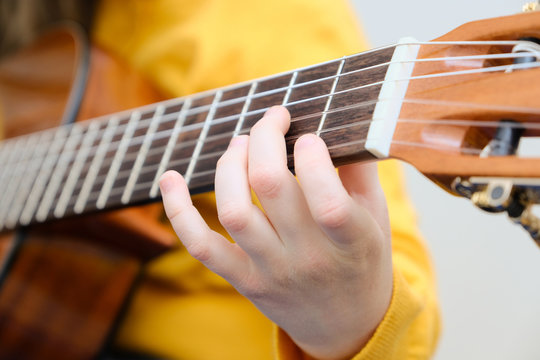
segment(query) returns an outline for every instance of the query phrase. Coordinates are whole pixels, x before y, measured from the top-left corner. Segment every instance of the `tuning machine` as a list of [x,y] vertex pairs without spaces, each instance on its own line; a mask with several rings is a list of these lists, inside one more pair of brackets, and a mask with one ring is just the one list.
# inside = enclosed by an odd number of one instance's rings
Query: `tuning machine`
[[540,203],[540,179],[518,178],[499,178],[477,177],[471,177],[467,179],[456,178],[452,185],[453,190],[460,195],[469,198],[474,205],[485,211],[495,213],[506,212],[512,221],[522,226],[530,235],[540,247],[540,218],[533,214],[533,206]]
[[539,11],[540,9],[540,3],[538,0],[536,1],[528,2],[523,5],[522,8],[522,12],[526,12]]

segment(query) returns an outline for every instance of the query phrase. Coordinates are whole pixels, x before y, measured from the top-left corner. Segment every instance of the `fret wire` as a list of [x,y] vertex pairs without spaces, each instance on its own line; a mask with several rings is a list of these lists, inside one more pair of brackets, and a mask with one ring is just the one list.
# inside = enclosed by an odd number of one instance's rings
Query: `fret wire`
[[130,141],[136,128],[137,123],[141,117],[141,112],[135,110],[130,118],[126,130],[123,135],[117,150],[114,156],[113,161],[110,167],[105,181],[101,190],[100,196],[98,198],[96,205],[98,209],[102,209],[104,207],[109,196],[109,192],[113,185],[118,171],[121,165],[121,162],[124,156]]
[[233,137],[237,136],[240,132],[243,126],[245,115],[247,112],[250,106],[252,97],[255,92],[258,85],[258,81],[254,81],[251,86],[243,106],[236,125],[233,133]]
[[[323,129],[320,133],[329,133],[335,131],[357,127],[369,127],[372,119],[366,119],[368,120],[363,120],[352,123],[336,126],[331,128]],[[223,155],[224,151],[216,151],[211,153],[205,154],[200,156],[199,159],[203,160]],[[171,168],[187,163],[192,158],[181,158],[173,161],[169,164]],[[156,165],[150,165],[152,166],[143,167],[142,173],[155,171]],[[134,189],[134,191],[142,189],[147,189],[141,185],[150,186],[151,182],[147,182],[143,184],[137,184]],[[94,192],[90,195],[90,199],[97,198],[98,192]],[[354,141],[346,144],[348,146],[362,143],[360,142]],[[192,178],[200,176],[200,172],[195,172],[192,174]],[[286,140],[290,140],[300,137],[296,136],[294,137],[287,137]],[[339,148],[339,146],[329,146],[329,149]],[[116,189],[115,193],[118,193],[122,186]],[[293,157],[293,154],[288,154],[288,158]],[[244,129],[243,132],[248,132],[250,129]],[[115,190],[114,187],[111,192]],[[364,142],[366,140],[361,140]]]
[[[182,148],[187,148],[192,145],[197,145],[198,139],[188,141],[182,142],[176,145],[172,151],[181,149]],[[214,135],[206,138],[207,142],[209,140],[213,141],[229,137],[231,133],[221,133],[223,134]],[[141,174],[145,174],[149,172],[144,170],[148,170],[152,171],[159,166],[155,164],[149,166],[143,167]],[[131,170],[127,169],[119,172],[117,178],[122,180],[125,176],[125,175],[129,174]],[[175,162],[171,163],[174,165],[178,165],[181,164],[188,163],[192,157],[184,158],[182,159],[185,160],[179,163]],[[105,176],[98,176],[96,179],[96,184],[104,180]],[[199,159],[204,158],[204,156],[200,156]],[[156,174],[160,173],[156,170]],[[157,149],[161,150],[162,148]]]
[[[459,59],[469,57],[444,57],[433,59],[419,59],[404,61],[386,62],[363,68],[350,71],[339,75],[340,76],[334,75],[296,84],[292,88],[297,88],[332,79],[336,79],[336,77],[341,77],[360,72],[395,63],[421,62],[426,61],[447,61],[454,58]],[[361,56],[371,52],[385,50],[397,45],[390,45],[385,47],[343,57],[343,58],[299,69],[298,71],[306,70],[335,62],[341,61],[352,58]],[[282,87],[255,94],[253,97],[256,98],[280,92],[289,88],[287,87]],[[247,96],[242,96],[240,97],[231,99],[221,102],[218,107],[237,103],[245,100]],[[210,105],[202,105],[202,106],[192,109],[194,112],[187,115],[192,115],[206,111]],[[231,90],[244,85],[244,83],[240,83],[221,89],[224,90]],[[518,44],[523,42],[521,41],[515,41],[511,42],[500,42],[502,46],[507,43],[510,44]],[[211,90],[202,93],[189,96],[185,98],[192,97],[204,94],[215,90]],[[279,76],[280,74],[260,79],[258,80],[269,79]],[[496,57],[501,54],[484,55],[485,58],[492,56]],[[418,43],[424,45],[433,45],[433,43]],[[520,57],[525,55],[514,54],[514,57]],[[492,42],[481,42],[480,40],[479,44],[487,43],[491,44]],[[315,100],[319,98],[312,98],[301,101],[310,100]],[[180,98],[172,100],[183,100],[184,98]],[[493,42],[496,46],[499,42]],[[405,45],[416,44],[416,43],[404,44]],[[289,74],[287,72],[282,74]]]
[[[23,140],[27,140],[27,138],[17,138],[13,143],[7,152],[6,158],[7,162],[7,166],[5,165],[0,168],[2,171],[0,174],[0,188],[5,189],[7,184],[12,180],[13,173],[9,167],[10,164],[15,157],[20,154],[19,149],[26,142]],[[4,207],[8,208],[8,205],[4,199],[11,195],[7,192],[3,191],[0,194],[0,204]],[[3,219],[0,216],[0,230],[3,229],[4,225]]]
[[[333,95],[338,95],[345,94],[349,92],[359,90],[373,86],[381,85],[384,81],[378,81],[380,82],[373,83],[352,88],[335,92]],[[286,105],[289,106],[296,105],[326,98],[330,95],[322,95],[309,98],[292,102]],[[238,119],[239,114],[234,114],[225,117],[212,120],[212,125],[222,124],[223,123]],[[246,116],[257,115],[261,115],[268,110],[268,107],[249,111],[244,114]],[[154,139],[160,139],[169,136],[172,130],[171,129],[158,132],[154,135]],[[184,131],[196,130],[205,125],[200,123],[195,123],[185,127]],[[144,137],[140,136],[132,139],[131,145],[138,145]],[[114,142],[110,145],[115,146],[120,142]],[[169,120],[166,115],[163,121],[170,121]],[[121,125],[118,129],[122,129]],[[190,112],[188,116],[192,115]],[[334,78],[334,76],[328,78]],[[169,117],[172,114],[168,114]]]
[[[365,125],[369,124],[371,121],[371,119],[365,120],[350,124],[343,125],[331,128],[325,129],[321,132],[328,132],[342,129],[354,126]],[[369,101],[361,103],[355,104],[350,105],[335,109],[329,110],[332,112],[349,110],[357,107],[361,105],[367,105],[376,103],[377,99],[373,101]],[[365,143],[364,139],[359,141],[354,141],[343,145],[349,146],[359,144]],[[176,161],[174,165],[176,165],[187,161],[187,159],[181,159]],[[319,114],[309,114],[301,117],[303,119],[310,117],[316,116]],[[340,146],[330,146],[329,149],[334,149]],[[249,131],[249,128],[242,131],[245,132]],[[299,118],[294,118],[293,121],[299,120]],[[221,153],[217,153],[213,155],[221,155]],[[289,140],[295,137],[288,137]],[[140,188],[140,186],[137,186],[136,189]],[[484,122],[480,122],[480,124],[484,124]],[[290,158],[293,155],[289,155]]]
[[[328,147],[329,150],[333,150],[338,149],[344,147],[356,145],[361,145],[365,144],[366,140],[364,139],[362,140],[356,140]],[[215,168],[213,169],[202,171],[192,173],[192,179],[195,178],[208,175],[215,174],[216,170]],[[134,191],[147,189],[152,183],[147,181],[146,183],[137,184]],[[111,190],[118,194],[123,190],[120,188]],[[213,156],[218,156],[222,154],[222,152],[216,152]],[[287,158],[291,158],[295,155],[291,154],[288,154]],[[93,197],[97,196],[95,193]]]
[[[71,128],[74,124],[67,124],[61,126],[50,128],[44,130],[36,131],[31,133],[18,136],[7,140],[8,141],[26,138],[36,135],[40,135],[44,133],[48,133],[48,136],[44,136],[48,139],[39,145],[46,148],[50,148],[53,144],[55,136],[57,136],[57,133],[60,128],[65,129],[61,132],[66,136],[63,138],[58,138],[58,141],[65,141],[68,135]],[[43,163],[46,159],[46,155],[43,157],[38,159],[34,158],[24,160],[25,163],[29,163],[38,162],[39,164]],[[83,122],[77,123],[82,124]]]
[[[369,84],[363,85],[348,89],[335,92],[333,95],[340,95],[374,86],[383,85],[384,80],[375,82]],[[288,106],[305,103],[329,97],[329,95],[321,95],[289,103]],[[212,125],[223,123],[237,119],[240,115],[234,114],[222,118],[214,119]],[[399,79],[394,81],[422,79],[439,76],[448,76],[444,73],[439,74],[435,74],[427,76],[413,77],[406,79]],[[245,113],[246,116],[257,115],[262,115],[269,108],[262,108]],[[169,136],[170,130],[165,130],[157,133],[158,138]],[[186,130],[196,130],[202,126],[199,124],[193,124],[186,128]],[[137,144],[141,141],[140,137],[136,137],[134,143]],[[503,70],[509,66],[498,67],[496,71]],[[327,78],[336,78],[334,76]],[[340,76],[346,75],[345,73]],[[165,116],[165,119],[168,120]]]
[[65,143],[67,138],[67,133],[72,129],[69,127],[59,128],[55,135],[45,159],[42,164],[22,211],[19,221],[20,224],[25,225],[29,224],[37,207],[42,194],[56,161],[60,155],[61,150]]
[[148,129],[138,155],[136,159],[125,187],[125,191],[122,195],[121,202],[126,205],[129,201],[135,184],[138,178],[140,170],[143,164],[146,159],[147,154],[152,141],[152,137],[160,123],[160,120],[166,108],[160,105],[157,108],[153,116],[153,119]]
[[[211,125],[216,125],[238,119],[239,114],[235,114],[226,117],[215,119],[211,122]],[[353,88],[336,92],[332,95],[337,95],[344,94],[349,92],[363,89],[371,86],[380,85],[381,81],[376,83],[360,86]],[[293,102],[286,105],[288,106],[295,105],[321,99],[330,96],[328,95],[322,95],[307,99]],[[266,107],[257,110],[249,111],[243,115],[245,116],[256,115],[262,115],[270,108]],[[156,132],[154,135],[154,140],[164,138],[169,136],[172,130],[163,130],[165,131]],[[197,130],[202,127],[201,123],[196,123],[188,125],[184,128],[184,131],[188,131]],[[130,145],[137,145],[141,143],[143,136],[139,136],[133,138]],[[116,142],[111,143],[112,148],[120,143],[117,140]]]
[[[249,81],[239,83],[224,87],[220,89],[208,90],[197,94],[189,95],[183,98],[173,99],[162,102],[163,103],[168,103],[169,101],[182,100],[189,97],[200,98],[211,94],[218,90],[225,91],[236,89],[251,83],[254,81],[261,82],[265,80],[271,80],[281,76],[291,74],[295,71],[300,72],[317,68],[326,65],[341,61],[343,59],[359,58],[377,52],[381,52],[397,46],[395,45],[389,45],[373,49],[372,49],[359,53],[348,55],[341,58],[319,63],[297,69],[276,74]],[[294,89],[300,87],[311,85],[318,82],[322,82],[334,78],[335,74],[331,76],[325,77],[296,84],[292,87]],[[269,90],[254,95],[253,98],[258,98],[264,96],[271,95],[286,90],[288,86]],[[341,76],[344,76],[390,64],[390,62],[386,62],[375,65],[341,74]],[[226,106],[245,101],[246,96],[242,96],[224,101],[219,106]],[[193,113],[189,113],[188,116],[189,116],[206,111],[212,105],[203,105],[192,109]]]
[[[292,88],[294,89],[322,81],[335,78],[335,75],[330,76],[301,83],[293,85]],[[281,87],[283,88],[274,89],[254,94],[251,98],[257,98],[280,92],[287,89],[289,87]],[[363,71],[370,70],[377,67],[389,64],[389,62],[382,63],[372,66],[351,71],[340,75],[343,76]],[[227,100],[219,104],[219,106],[224,106],[237,103],[245,100],[247,96],[244,96],[228,100]],[[348,58],[359,57],[375,51],[384,50],[388,48],[395,47],[395,44],[384,48],[375,49],[361,53],[343,57]],[[204,105],[196,108],[192,109],[188,116],[203,112],[211,105]],[[302,71],[339,61],[339,59],[299,69],[298,71]],[[326,96],[320,96],[318,97],[310,98],[290,103],[289,105],[294,105],[303,103],[312,100],[317,100]],[[255,115],[260,114],[267,110],[266,108],[248,112],[244,115]],[[224,119],[227,121],[236,119],[238,115],[232,115],[227,117],[218,119],[214,119],[214,121]],[[198,94],[191,95],[185,98],[194,98],[216,90],[212,90]],[[184,98],[178,98],[155,104],[154,105],[164,104],[170,101],[182,101]],[[147,119],[140,121],[139,125],[145,126],[151,121]],[[135,111],[141,111],[152,105],[147,105],[143,107],[135,109]],[[275,75],[257,80],[270,79],[279,76],[280,74]],[[122,125],[118,126],[118,130],[121,131],[128,125]],[[242,85],[242,83],[233,85],[230,88],[233,89]],[[126,112],[121,112],[113,115],[117,117]],[[174,120],[175,118],[168,119],[166,115],[164,118],[165,121]],[[228,90],[230,87],[226,87],[219,90]],[[55,131],[55,129],[47,129],[46,131]],[[101,118],[91,119],[94,121],[101,119]],[[168,114],[168,116],[175,115],[175,114]],[[286,72],[285,75],[292,72]]]
[[[291,88],[295,88],[330,79],[337,77],[334,75],[331,76],[302,83],[293,85]],[[288,87],[282,87],[284,88],[275,89],[255,94],[253,98],[261,97],[264,95],[269,95],[286,89]],[[295,105],[326,97],[329,95],[323,95],[321,96],[313,97],[289,103],[288,105]],[[387,62],[373,66],[359,69],[342,74],[339,76],[344,76],[349,74],[367,70],[387,64]],[[252,115],[263,114],[268,108],[262,108],[264,109],[259,109],[245,113],[245,115]],[[240,115],[233,115],[218,119],[214,119],[214,121],[219,120],[222,122],[234,120]],[[209,105],[205,105],[194,109],[198,111],[193,111],[187,115],[199,113],[206,109]],[[246,97],[239,97],[239,98],[228,100],[219,105],[238,102],[243,99]],[[365,51],[364,53],[356,54],[344,58],[352,58],[350,57],[365,55]],[[166,136],[169,131],[168,129],[159,133],[165,133],[162,137]],[[148,121],[143,120],[139,123],[145,126]],[[126,125],[120,125],[117,129],[121,131]],[[327,63],[315,65],[304,69],[320,66]],[[334,60],[326,63],[336,62],[341,60]],[[141,137],[136,137],[135,139],[142,141]],[[112,142],[112,146],[118,144],[118,142]],[[344,91],[338,92],[336,94],[347,92],[345,89]],[[194,128],[197,128],[197,124],[195,124]],[[351,91],[356,89],[350,89]]]
[[[43,162],[33,161],[28,164],[19,160],[16,164],[12,164],[9,174],[11,179],[17,183],[32,181],[35,179],[34,171],[38,171]],[[29,157],[32,158],[47,152],[48,148],[41,145],[46,138],[47,142],[53,133],[49,132],[47,133],[34,133],[33,136],[25,137],[30,147],[30,143],[39,144],[35,148],[35,152]],[[21,202],[24,203],[26,192],[22,196],[21,194],[22,190],[17,190],[17,198],[21,197]],[[6,204],[4,200],[1,200],[0,204],[4,204],[9,207],[9,203]],[[19,189],[25,189],[25,192],[30,190],[20,186],[19,185]],[[22,175],[30,172],[30,175],[22,176]],[[21,152],[28,146],[25,145]],[[6,189],[6,193],[11,192]],[[7,189],[3,185],[2,188]],[[27,186],[33,185],[31,184]]]
[[[327,111],[328,114],[332,114],[366,106],[373,105],[378,101],[376,100],[367,101],[338,108],[332,109]],[[321,116],[322,112],[318,112],[297,117],[292,119],[292,122],[309,119],[310,118]],[[223,133],[208,137],[207,140],[220,140],[229,136],[230,136],[230,133]],[[191,141],[179,143],[175,148],[176,150],[183,147],[188,147],[196,143],[198,140],[191,140]],[[188,162],[192,157],[180,159],[182,161],[174,161],[169,165],[174,166],[180,165]],[[141,174],[147,173],[156,169],[157,165],[150,165],[152,166],[147,166],[142,169]],[[322,134],[330,131],[342,129],[342,126],[338,126],[330,128],[321,131]],[[122,179],[125,175],[129,173],[128,169],[118,174],[118,179]],[[104,180],[105,176],[100,176],[95,179],[98,184]],[[243,129],[239,134],[248,133],[251,129]],[[360,124],[364,124],[364,120],[353,124]],[[366,122],[371,122],[371,120],[366,120]],[[286,138],[290,140],[290,137]]]
[[334,80],[331,88],[330,93],[326,102],[324,110],[316,132],[316,135],[320,137],[321,130],[323,129],[327,115],[326,114],[329,109],[339,80],[339,76],[341,73],[345,63],[345,59],[343,59],[340,63]]
[[[5,140],[0,143],[0,169],[3,169],[5,164],[4,161],[8,159],[12,151],[15,144],[11,144],[12,141],[9,141]],[[0,179],[3,175],[3,173],[0,173]]]
[[65,213],[68,202],[81,173],[82,168],[86,162],[90,148],[96,138],[97,134],[96,130],[100,127],[100,123],[93,121],[89,125],[81,146],[73,163],[73,166],[66,181],[55,208],[54,211],[54,215],[58,218],[62,217]]
[[[17,155],[20,155],[19,147],[20,149],[22,145],[24,149],[25,140],[28,141],[28,137],[21,137],[14,140],[16,140],[13,144],[9,150],[9,152],[6,156],[6,162],[2,167],[2,169],[6,169],[4,168],[11,165],[14,165],[15,161]],[[12,175],[13,174],[9,171],[4,171],[1,175],[0,180],[1,180],[8,177]],[[2,188],[4,188],[3,183],[1,187]],[[19,162],[16,163],[20,163],[20,160]]]
[[73,156],[82,136],[83,130],[82,126],[76,124],[72,129],[61,154],[56,164],[56,166],[50,177],[48,185],[41,200],[36,213],[35,219],[40,222],[45,221],[57,193],[66,171],[68,167],[67,163]]
[[[328,148],[329,151],[334,150],[341,148],[358,145],[363,145],[366,143],[366,139],[358,139],[360,140],[355,140],[330,146]],[[402,145],[423,147],[436,149],[435,145],[428,145],[416,143],[404,142],[395,141],[393,142],[398,143]],[[192,178],[209,175],[215,173],[216,169],[212,169],[194,173],[192,176]],[[138,184],[135,190],[146,189],[151,183],[147,181],[146,183]],[[466,149],[468,153],[472,154],[477,155],[481,153],[481,151],[477,149]],[[293,158],[295,154],[288,154],[286,158]],[[222,154],[217,152],[216,152],[215,156]],[[121,189],[117,189],[116,192],[122,191]]]
[[[350,71],[339,75],[341,77],[387,65],[413,62],[438,61],[448,61],[454,59],[458,60],[466,57],[444,57],[433,59],[429,58],[425,59],[418,59],[403,61],[389,61],[363,68]],[[487,41],[480,41],[476,42],[421,42],[401,43],[400,45],[437,45],[450,44],[477,45],[481,46],[485,44],[490,45],[515,45],[523,43],[524,41],[498,41],[491,42]],[[389,45],[387,46],[360,53],[350,55],[334,60],[313,65],[295,70],[298,72],[304,71],[325,65],[357,57],[361,57],[372,52],[382,51],[397,46],[397,45]],[[296,84],[292,87],[293,89],[336,78],[336,75],[320,78]],[[269,90],[255,94],[254,98],[275,94],[288,89],[288,86]],[[245,101],[246,96],[239,97],[227,100],[221,103],[220,106],[225,106]],[[258,79],[260,81],[274,78],[294,72],[292,71],[282,73]],[[203,105],[192,110],[197,111],[191,115],[206,111],[210,105]],[[231,90],[245,85],[245,83],[238,83],[221,89],[224,90]],[[201,96],[216,90],[210,90],[197,94],[190,96]],[[497,58],[497,54],[489,54],[482,58]],[[514,54],[514,57],[524,57],[525,55]],[[506,55],[512,55],[511,53]]]
[[[361,107],[375,104],[378,100],[370,100],[372,101],[367,101],[342,107],[329,110],[327,113],[337,113],[337,112]],[[90,188],[87,185],[89,179],[94,179],[95,182],[99,184],[105,176],[96,177],[94,173],[92,176],[87,176],[85,179],[85,184],[83,184],[83,188],[87,188],[81,191],[79,198],[79,204],[81,198],[84,198],[83,194],[89,195]],[[308,114],[294,118],[293,117],[292,122],[308,119],[312,117],[316,117],[322,115],[321,111],[316,113]],[[215,140],[223,138],[230,135],[226,133],[224,134],[219,134],[206,138],[210,140]],[[184,142],[177,144],[181,147],[185,147],[195,143],[197,141],[195,140],[188,142]],[[119,178],[129,171],[125,171],[118,174]],[[85,208],[79,208],[75,210],[81,212]],[[242,133],[249,132],[249,128],[245,130],[241,131]],[[178,150],[178,146],[174,147]],[[152,170],[156,167],[151,167]],[[148,170],[148,167],[144,168]],[[89,173],[93,173],[90,170]],[[141,172],[145,174],[145,171]]]
[[[404,43],[400,45],[444,45],[448,44],[465,45],[476,45],[480,46],[487,45],[517,45],[525,42],[523,41],[470,41],[468,42],[418,42]],[[343,57],[346,59],[368,55],[370,53],[384,50],[397,46],[395,45],[390,45],[385,47],[374,49],[364,52]],[[385,62],[371,67],[359,69],[342,74],[339,76],[344,76],[353,73],[371,69],[378,66],[382,66],[390,64],[392,62]],[[294,87],[308,85],[315,82],[327,80],[335,77],[336,76],[331,76],[310,81],[295,85]],[[340,60],[334,60],[323,63],[317,64],[300,69],[300,71],[318,67],[326,64],[330,64]],[[168,104],[184,100],[182,97],[177,99],[173,99],[162,102],[159,104]],[[286,88],[281,88],[279,89],[274,89],[270,91],[257,94],[256,96],[264,95],[280,91]],[[413,62],[430,61],[435,61],[435,59],[417,59]],[[226,101],[221,105],[225,105],[234,100],[241,100],[245,97],[239,97],[239,98]],[[438,61],[446,61],[456,57],[447,57],[438,59]],[[244,85],[241,83],[229,87],[232,89]],[[144,109],[154,105],[147,105],[138,109]],[[278,76],[279,74],[260,79],[270,78]],[[54,129],[48,129],[42,131],[57,131]],[[196,95],[204,94],[213,90],[207,91]],[[125,113],[126,112],[121,112],[116,115]],[[99,117],[93,120],[101,119]],[[520,56],[518,53],[516,56]],[[204,106],[198,108],[204,108]],[[495,56],[496,54],[490,55]]]
[[178,114],[176,123],[174,124],[172,135],[170,136],[163,155],[160,162],[159,167],[156,173],[150,192],[150,196],[153,198],[157,196],[159,187],[159,179],[164,172],[168,164],[173,151],[175,147],[180,133],[184,125],[187,115],[187,113],[191,105],[191,98],[187,98]]
[[90,192],[94,183],[97,174],[100,168],[108,147],[113,137],[119,121],[118,117],[113,116],[109,121],[99,145],[91,163],[78,196],[75,203],[74,209],[75,213],[81,213],[86,206]]
[[216,106],[219,102],[221,98],[222,94],[222,90],[218,90],[215,95],[211,106],[206,118],[198,140],[194,150],[193,155],[187,169],[184,177],[187,185],[190,183],[191,177],[196,165],[198,156],[199,156],[203,146],[207,134],[210,128],[210,124],[216,110]]
[[[64,134],[69,134],[69,131],[74,124],[70,124],[68,125],[62,126],[55,128],[51,128],[31,133],[31,134],[22,135],[15,138],[9,139],[1,142],[14,142],[20,140],[27,139],[31,136],[35,136],[43,134],[48,134],[42,137],[47,140],[41,140],[39,146],[46,148],[50,148],[53,144],[55,136],[59,129],[65,129]],[[25,166],[21,168],[23,168],[23,173],[27,173],[34,168],[36,164],[39,166],[44,162],[48,160],[46,151],[45,154],[38,157],[33,157],[26,159],[22,161],[17,161],[17,163],[22,162]],[[4,177],[4,173],[0,174],[0,179]],[[59,141],[64,141],[67,137],[63,139],[59,139]],[[10,165],[8,162],[4,165]],[[84,124],[82,122],[77,124]]]
[[[0,204],[2,204],[0,211],[0,224],[3,224],[7,226],[7,218],[9,211],[18,206],[19,203],[25,203],[22,201],[17,199],[20,194],[19,190],[24,184],[23,180],[29,181],[32,177],[27,177],[20,179],[17,175],[25,165],[20,162],[13,164],[12,168],[7,171],[6,174],[10,174],[7,184],[2,184],[3,193]],[[40,135],[25,137],[26,142],[21,139],[18,147],[24,144],[20,152],[16,151],[18,153],[24,158],[32,155],[43,148],[39,146],[35,146],[35,144],[39,144]],[[34,147],[30,146],[34,143]]]
[[282,103],[282,105],[286,105],[287,104],[290,97],[292,91],[292,87],[293,87],[295,82],[298,75],[298,71],[294,71],[292,75],[284,97]]

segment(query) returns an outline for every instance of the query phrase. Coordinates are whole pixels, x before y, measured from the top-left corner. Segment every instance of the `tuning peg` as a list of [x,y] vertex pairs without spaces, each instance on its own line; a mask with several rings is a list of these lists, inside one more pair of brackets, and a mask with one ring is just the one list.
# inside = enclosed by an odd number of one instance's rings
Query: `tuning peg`
[[506,212],[511,220],[526,230],[534,241],[540,246],[540,219],[532,211],[534,205],[540,202],[540,180],[536,179],[516,178],[492,178],[472,177],[468,179],[456,178],[452,185],[453,190],[460,195],[469,198],[474,205],[483,210],[491,213]]
[[478,207],[489,212],[498,212],[507,211],[514,199],[513,194],[513,189],[514,189],[512,181],[508,180],[494,180],[489,182],[487,186],[484,190],[473,193],[470,200]]
[[533,214],[532,209],[532,205],[528,205],[521,213],[521,215],[517,217],[510,217],[514,222],[520,225],[530,234],[531,238],[535,241],[538,246],[540,246],[540,220],[537,216]]
[[540,1],[535,1],[533,2],[529,2],[524,4],[522,8],[522,12],[527,12],[536,11],[540,10]]

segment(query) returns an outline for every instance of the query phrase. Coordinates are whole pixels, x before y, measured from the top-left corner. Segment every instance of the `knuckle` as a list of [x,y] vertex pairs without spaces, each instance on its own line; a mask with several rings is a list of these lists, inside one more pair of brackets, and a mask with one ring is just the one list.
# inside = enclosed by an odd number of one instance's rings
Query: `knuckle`
[[227,161],[228,153],[226,150],[219,158],[216,164],[216,168],[222,167]]
[[191,256],[205,264],[209,263],[211,260],[211,253],[209,245],[199,241],[195,241],[186,245],[186,249]]
[[271,198],[276,198],[280,193],[283,187],[285,177],[281,171],[268,167],[261,167],[254,168],[249,174],[249,178],[250,184],[254,191],[260,196]]
[[237,290],[252,301],[255,302],[259,302],[268,297],[269,291],[268,286],[265,285],[263,281],[256,276],[246,276],[239,281],[237,286]]
[[250,131],[250,135],[251,135],[256,132],[262,130],[260,129],[264,130],[265,124],[264,120],[263,122],[264,116],[260,118],[256,121],[256,123],[251,127]]
[[238,156],[235,152],[231,150],[231,147],[228,147],[218,159],[217,163],[216,164],[216,168],[223,167],[223,166],[236,161],[238,160]]
[[303,255],[299,265],[295,269],[296,276],[301,279],[303,283],[320,283],[327,279],[331,278],[334,271],[334,269],[332,260],[322,249],[307,250]]
[[234,233],[238,233],[244,231],[248,227],[250,218],[248,209],[238,204],[234,203],[226,203],[218,208],[218,218],[220,222],[227,231]]
[[186,207],[178,205],[170,205],[166,212],[166,214],[170,221],[173,222],[177,219],[181,217],[187,211]]
[[317,223],[324,227],[331,228],[337,228],[342,226],[350,220],[352,216],[352,208],[349,202],[345,199],[332,198],[325,202],[315,209],[314,214],[314,218]]

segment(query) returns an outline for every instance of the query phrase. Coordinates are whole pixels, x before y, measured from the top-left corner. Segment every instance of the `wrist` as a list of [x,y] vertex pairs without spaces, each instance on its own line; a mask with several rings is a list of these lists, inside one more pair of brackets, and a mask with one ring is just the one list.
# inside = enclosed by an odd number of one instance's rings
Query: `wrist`
[[314,327],[309,336],[300,339],[290,335],[293,342],[297,345],[304,355],[304,359],[315,360],[339,360],[348,359],[359,353],[370,340],[389,309],[393,292],[393,273],[391,263],[387,272],[383,271],[378,279],[373,281],[368,287],[370,296],[366,297],[364,291],[363,300],[360,296],[356,307],[349,307],[350,311],[343,312],[342,309],[334,309],[326,308],[322,314],[313,314],[321,319],[319,327]]

